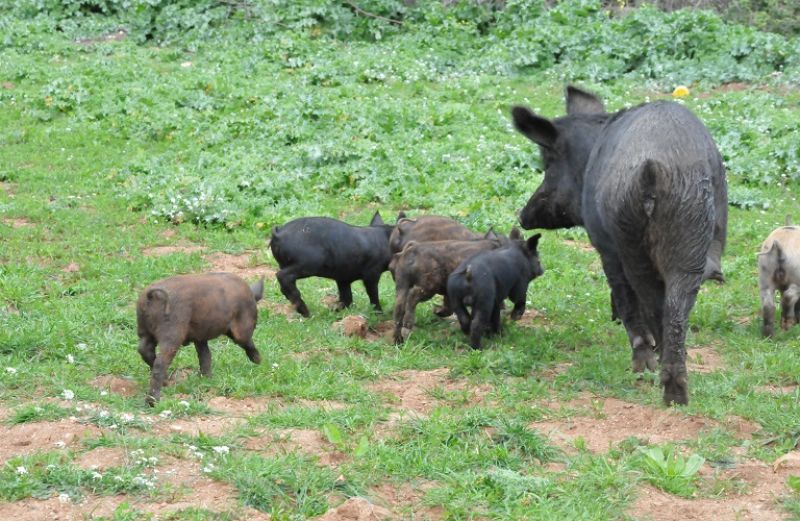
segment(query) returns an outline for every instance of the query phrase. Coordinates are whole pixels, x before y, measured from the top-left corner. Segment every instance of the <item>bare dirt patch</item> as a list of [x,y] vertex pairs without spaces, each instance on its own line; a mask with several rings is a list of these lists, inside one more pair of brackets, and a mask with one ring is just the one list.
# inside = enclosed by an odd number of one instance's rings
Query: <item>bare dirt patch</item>
[[431,395],[432,389],[441,388],[446,392],[459,391],[469,391],[471,403],[480,403],[492,388],[485,385],[473,386],[465,380],[455,381],[447,379],[449,368],[440,368],[431,370],[406,370],[395,373],[389,378],[367,385],[367,389],[385,396],[396,403],[395,409],[418,416],[425,416],[438,404],[438,400]]
[[127,460],[126,450],[115,447],[99,447],[82,454],[75,461],[76,465],[84,469],[103,470],[124,465]]
[[5,462],[11,457],[74,447],[78,446],[83,439],[98,437],[101,433],[100,429],[92,425],[84,425],[68,419],[64,419],[56,422],[37,422],[20,424],[12,426],[0,425],[0,462]]
[[135,380],[111,375],[103,375],[94,378],[88,383],[98,390],[111,392],[126,397],[134,396],[139,393],[138,385]]
[[155,257],[168,255],[177,253],[188,254],[203,251],[206,247],[198,245],[167,245],[163,246],[157,246],[145,248],[140,251],[146,256]]
[[542,327],[547,328],[549,325],[546,316],[541,312],[533,308],[527,308],[523,314],[517,322],[519,326],[528,328],[537,327]]
[[354,497],[349,499],[342,504],[335,508],[330,510],[321,516],[314,518],[317,521],[383,521],[397,518],[388,509],[375,505],[363,498]]
[[340,320],[333,323],[332,328],[345,336],[353,336],[366,339],[368,331],[368,323],[365,317],[358,315],[353,315],[351,316],[347,316]]
[[394,321],[390,320],[385,321],[377,324],[373,327],[368,329],[366,335],[366,339],[371,342],[382,341],[389,342],[389,343],[393,342],[394,326]]
[[3,218],[2,221],[5,225],[9,226],[15,229],[33,226],[33,222],[26,218]]
[[689,373],[708,373],[724,369],[725,365],[722,357],[713,345],[692,348],[687,350],[687,369]]
[[61,500],[57,497],[53,497],[43,500],[31,498],[15,502],[0,503],[0,519],[20,521],[75,521],[87,518],[112,516],[115,510],[122,502],[126,500],[125,496],[113,496],[111,497],[87,497],[76,503]]
[[755,390],[758,392],[775,395],[792,394],[796,393],[798,389],[798,384],[782,385],[769,384],[756,387]]
[[321,432],[311,429],[284,429],[276,431],[267,432],[251,438],[244,444],[246,448],[265,453],[269,455],[298,452],[309,455],[318,457],[321,464],[328,466],[337,466],[347,459],[347,455],[335,449],[334,445],[329,442]]
[[262,276],[268,279],[274,280],[277,270],[270,266],[264,265],[254,265],[257,261],[255,252],[245,252],[238,255],[228,254],[220,252],[215,252],[204,256],[204,259],[210,264],[213,271],[233,273],[238,275],[246,279],[254,279]]
[[215,437],[224,435],[229,433],[237,426],[242,423],[242,419],[238,418],[219,416],[193,416],[195,417],[176,419],[169,419],[160,421],[154,425],[154,430],[159,434],[185,434],[191,436],[198,436],[201,432],[207,435]]
[[215,397],[207,401],[207,404],[211,409],[220,411],[229,415],[242,416],[242,417],[260,414],[268,409],[270,405],[283,403],[279,399],[270,397],[256,397],[236,399],[225,397]]
[[[591,416],[576,416],[560,420],[548,420],[531,423],[530,427],[548,435],[556,444],[566,448],[572,447],[576,438],[581,437],[590,451],[596,453],[605,452],[612,446],[630,437],[635,437],[655,444],[696,438],[701,432],[718,426],[718,422],[702,417],[686,415],[671,409],[649,407],[612,398],[602,398],[582,397],[565,405],[583,412],[588,412]],[[743,419],[728,422],[738,436],[748,437],[759,428]]]
[[415,519],[437,521],[444,517],[444,509],[439,506],[424,506],[422,501],[428,490],[435,488],[437,484],[431,481],[420,481],[412,484],[408,483],[399,484],[385,483],[372,487],[370,491],[375,503],[386,507],[400,515],[402,519]]
[[118,29],[118,30],[111,32],[95,38],[83,38],[76,40],[77,44],[88,46],[96,43],[117,41],[121,41],[126,39],[128,35],[127,31],[123,29]]
[[763,521],[778,521],[787,517],[775,500],[789,491],[786,482],[791,472],[787,470],[775,472],[766,464],[756,461],[744,461],[734,468],[718,472],[717,477],[737,481],[745,485],[744,493],[737,495],[733,494],[717,499],[706,498],[686,499],[674,496],[648,485],[641,487],[639,496],[629,509],[629,514],[638,519],[657,521],[674,520],[678,511],[681,519],[698,520],[718,519],[722,520]]

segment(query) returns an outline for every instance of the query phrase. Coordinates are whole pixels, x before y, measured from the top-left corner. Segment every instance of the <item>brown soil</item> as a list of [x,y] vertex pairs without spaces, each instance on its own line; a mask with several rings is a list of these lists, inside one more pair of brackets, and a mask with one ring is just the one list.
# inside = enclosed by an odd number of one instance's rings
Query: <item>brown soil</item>
[[373,504],[362,498],[350,498],[338,507],[330,510],[321,516],[314,518],[317,521],[380,521],[394,519],[398,519],[387,509]]
[[570,362],[562,362],[553,365],[553,366],[543,369],[538,375],[539,377],[544,379],[551,380],[561,375],[566,373],[573,364]]
[[229,415],[244,416],[257,415],[267,410],[270,405],[283,403],[279,399],[268,397],[257,397],[237,399],[222,397],[215,397],[208,400],[207,404],[211,409],[223,412]]
[[375,499],[374,503],[390,508],[404,519],[412,519],[438,521],[444,517],[444,509],[439,506],[424,506],[422,501],[428,490],[437,486],[436,482],[422,481],[411,484],[405,483],[398,485],[390,483],[386,483],[370,488],[371,496]]
[[393,403],[395,411],[390,413],[386,421],[376,425],[375,432],[376,436],[380,438],[391,436],[398,425],[408,418],[424,418],[440,402],[430,394],[433,389],[440,388],[447,392],[467,391],[471,404],[482,402],[492,389],[487,385],[472,386],[467,380],[452,381],[447,379],[449,368],[440,368],[432,370],[408,370],[397,372],[389,378],[367,385],[366,388],[384,396]]
[[344,409],[349,406],[345,403],[332,400],[317,400],[299,399],[295,402],[302,406],[312,408],[318,408],[327,411],[339,410]]
[[[531,423],[530,427],[549,436],[552,441],[564,448],[574,447],[574,439],[582,437],[588,450],[595,453],[605,452],[612,446],[630,437],[635,437],[655,444],[696,438],[700,432],[716,427],[719,423],[706,418],[687,415],[672,409],[649,407],[612,398],[602,398],[582,397],[564,405],[593,415],[591,416],[576,416],[560,420],[548,420]],[[736,419],[728,422],[731,429],[740,437],[749,438],[759,427],[742,419]]]
[[533,308],[527,308],[523,314],[517,322],[518,325],[522,327],[549,327],[549,325],[546,316],[541,312]]
[[1,83],[0,85],[3,89],[7,90],[11,90],[15,88],[15,84],[12,82],[6,81]]
[[335,449],[334,445],[327,441],[324,435],[318,431],[310,429],[284,429],[279,431],[264,432],[248,440],[245,444],[246,448],[264,453],[268,455],[299,452],[304,454],[318,457],[320,464],[328,466],[336,466],[347,460],[347,455]]
[[792,394],[796,392],[798,388],[798,384],[784,385],[776,385],[770,384],[756,387],[755,390],[758,392],[766,393],[775,395],[788,394]]
[[205,249],[205,246],[195,245],[173,245],[171,246],[156,246],[142,249],[142,255],[156,257],[178,253],[189,254],[201,251]]
[[596,250],[590,243],[586,242],[569,239],[563,239],[562,243],[574,248],[587,252],[593,252]]
[[61,271],[65,273],[75,273],[80,271],[80,265],[74,262],[70,262],[70,263],[62,268]]
[[137,384],[134,380],[111,375],[103,375],[94,378],[89,382],[94,388],[111,392],[126,397],[134,396],[140,392]]
[[347,316],[340,320],[333,323],[332,328],[345,336],[353,336],[366,339],[368,330],[368,323],[365,317],[358,315],[353,315],[351,316]]
[[714,346],[704,346],[696,348],[687,349],[687,369],[689,373],[709,373],[715,371],[724,369],[725,365],[721,355],[716,350]]
[[641,486],[639,496],[629,509],[629,514],[640,520],[663,521],[676,519],[676,512],[680,512],[680,519],[697,520],[710,520],[708,519],[755,521],[778,521],[787,517],[775,500],[788,492],[787,479],[792,472],[788,470],[773,471],[768,465],[757,461],[744,461],[732,469],[716,472],[716,478],[736,481],[744,485],[744,492],[740,494],[730,494],[718,499],[705,498],[685,499],[667,493],[648,485]]
[[2,221],[5,225],[10,226],[15,229],[20,228],[33,226],[33,223],[29,219],[23,218],[3,218]]
[[127,460],[126,450],[114,447],[99,447],[82,454],[76,458],[75,464],[81,468],[101,471],[113,467],[123,466]]
[[246,252],[239,255],[228,254],[220,252],[216,252],[203,257],[211,266],[212,271],[233,273],[245,279],[256,279],[263,276],[267,279],[274,280],[277,271],[272,267],[265,265],[254,265],[257,261],[255,252]]
[[373,328],[369,328],[366,335],[366,339],[371,342],[382,341],[389,343],[393,343],[394,327],[394,321],[389,320],[376,324]]
[[242,423],[241,419],[237,418],[218,416],[197,416],[189,418],[173,419],[167,418],[157,422],[154,426],[155,432],[162,435],[181,434],[185,434],[191,436],[198,436],[201,432],[209,436],[217,437],[228,434],[237,426]]
[[0,462],[4,462],[13,456],[27,455],[39,452],[47,452],[67,448],[76,448],[84,438],[92,438],[99,437],[101,433],[100,429],[92,425],[84,425],[68,419],[64,419],[56,422],[37,422],[20,424],[12,426],[0,425]]

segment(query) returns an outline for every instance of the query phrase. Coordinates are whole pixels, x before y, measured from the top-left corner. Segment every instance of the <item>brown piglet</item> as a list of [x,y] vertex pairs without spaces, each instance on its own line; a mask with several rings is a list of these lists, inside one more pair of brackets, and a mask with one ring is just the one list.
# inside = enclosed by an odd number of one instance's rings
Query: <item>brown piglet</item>
[[[145,402],[152,407],[159,399],[167,369],[181,346],[194,343],[199,360],[200,372],[203,376],[211,376],[211,355],[208,345],[208,341],[225,334],[244,350],[253,363],[260,363],[261,357],[252,340],[252,336],[257,320],[256,302],[263,297],[263,278],[251,286],[235,275],[226,273],[200,274],[178,275],[154,282],[142,291],[137,302],[137,325],[139,340],[139,353],[151,369],[151,383]],[[161,347],[156,355],[156,345]]]

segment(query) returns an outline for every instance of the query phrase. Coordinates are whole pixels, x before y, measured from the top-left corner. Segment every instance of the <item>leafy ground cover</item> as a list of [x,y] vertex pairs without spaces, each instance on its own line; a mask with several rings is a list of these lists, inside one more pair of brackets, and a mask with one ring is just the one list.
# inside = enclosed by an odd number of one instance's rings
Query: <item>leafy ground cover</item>
[[[251,12],[184,8],[175,28],[156,15],[134,24],[122,10],[96,17],[74,2],[75,12],[51,12],[20,2],[0,16],[0,202],[0,518],[209,519],[344,519],[355,514],[414,519],[672,519],[677,510],[701,518],[783,519],[799,513],[797,440],[800,436],[798,329],[760,339],[755,254],[760,241],[789,214],[799,220],[800,155],[798,145],[797,41],[724,24],[708,13],[663,14],[645,9],[623,19],[608,16],[593,2],[566,2],[553,12],[509,2],[504,12],[424,3],[416,9],[378,2],[360,7],[404,23],[400,26],[324,3],[298,10],[276,3],[274,24],[264,24],[267,10],[255,2]],[[662,408],[655,378],[634,379],[624,331],[609,320],[608,291],[598,259],[581,230],[547,232],[540,245],[545,274],[530,287],[528,313],[480,352],[472,352],[453,323],[433,316],[431,303],[419,306],[417,330],[402,348],[386,338],[390,316],[370,313],[365,293],[356,289],[353,309],[334,313],[324,304],[335,285],[318,279],[300,282],[313,318],[294,316],[280,293],[266,244],[270,227],[295,216],[321,214],[363,224],[377,208],[389,219],[399,211],[449,214],[477,229],[506,229],[541,179],[536,150],[511,128],[508,107],[522,102],[547,115],[561,115],[564,81],[575,81],[603,96],[611,110],[667,96],[677,81],[688,83],[692,94],[683,100],[710,127],[729,168],[731,210],[724,286],[705,285],[691,318],[689,345],[691,404],[673,411]],[[162,401],[154,410],[142,405],[149,373],[136,352],[134,300],[143,286],[166,275],[214,269],[268,278],[255,338],[264,360],[255,367],[228,341],[213,341],[214,377],[200,379],[193,349],[180,351]],[[367,317],[367,337],[347,337],[332,325],[351,313]],[[620,40],[638,28],[653,52],[635,57]],[[389,310],[395,293],[387,275],[381,283],[381,300]]]

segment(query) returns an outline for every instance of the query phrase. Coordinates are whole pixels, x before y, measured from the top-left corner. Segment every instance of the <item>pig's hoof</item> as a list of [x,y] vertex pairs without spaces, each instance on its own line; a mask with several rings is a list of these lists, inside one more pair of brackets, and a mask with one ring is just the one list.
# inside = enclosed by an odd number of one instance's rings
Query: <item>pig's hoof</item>
[[646,370],[653,371],[657,370],[658,362],[657,357],[652,347],[656,343],[649,334],[647,341],[639,336],[635,337],[633,341],[632,365],[634,373],[641,373]]
[[452,310],[447,307],[442,305],[443,306],[436,306],[433,311],[438,316],[442,318],[445,318],[449,316],[453,313]]
[[158,400],[157,398],[153,396],[148,394],[145,398],[145,404],[151,407],[154,407]]
[[306,305],[302,304],[298,306],[297,305],[296,309],[299,314],[306,318],[310,318],[310,313]]
[[688,386],[687,377],[685,371],[673,366],[662,367],[661,377],[661,381],[664,388],[663,398],[665,405],[670,406],[674,404],[679,405],[684,405],[688,404]]
[[403,341],[407,340],[410,336],[413,330],[409,328],[403,327],[400,334]]
[[260,364],[261,362],[261,356],[260,354],[257,350],[247,351],[247,355],[251,362],[255,364]]

